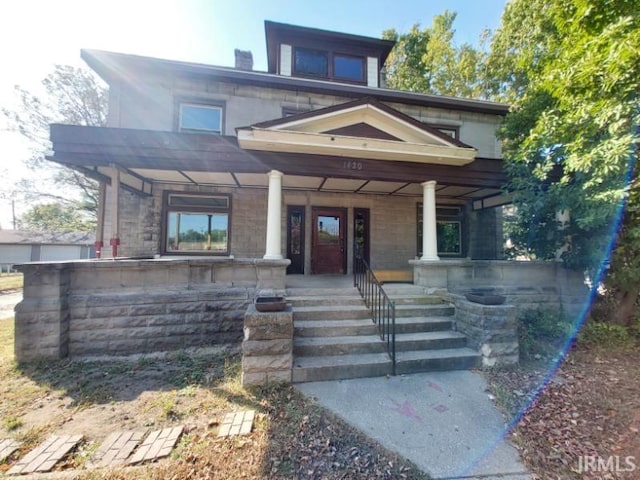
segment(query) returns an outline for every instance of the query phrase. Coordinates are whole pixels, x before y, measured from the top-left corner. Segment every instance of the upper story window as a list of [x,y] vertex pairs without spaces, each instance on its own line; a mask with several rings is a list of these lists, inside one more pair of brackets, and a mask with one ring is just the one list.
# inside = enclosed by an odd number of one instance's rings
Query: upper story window
[[455,126],[434,125],[430,125],[446,135],[454,139],[459,140],[459,127]]
[[179,108],[178,130],[182,132],[203,133],[210,133],[220,135],[222,134],[223,114],[223,108],[219,105],[213,105],[193,103],[180,103]]
[[356,81],[364,81],[364,74],[365,70],[364,63],[364,58],[360,57],[335,54],[333,58],[334,76],[338,78],[346,79]]
[[319,50],[300,47],[293,48],[293,74],[301,76],[312,76],[360,83],[364,83],[366,79],[365,57],[341,54],[330,51]]
[[296,74],[320,76],[325,77],[329,77],[328,66],[328,52],[304,48],[294,48],[294,71]]

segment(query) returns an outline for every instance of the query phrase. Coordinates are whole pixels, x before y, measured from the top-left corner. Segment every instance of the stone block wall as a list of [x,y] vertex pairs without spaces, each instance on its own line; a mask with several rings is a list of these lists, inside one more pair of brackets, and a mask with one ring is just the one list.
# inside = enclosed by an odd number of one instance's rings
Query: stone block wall
[[283,312],[258,312],[252,303],[247,310],[244,319],[244,339],[242,345],[243,358],[242,363],[242,380],[243,386],[263,385],[269,383],[290,383],[292,378],[293,352],[293,314],[291,304]]
[[15,309],[15,341],[14,345],[16,360],[27,361],[42,358],[62,358],[67,356],[69,351],[70,314],[68,303],[68,295],[70,288],[70,276],[67,269],[60,267],[51,268],[47,265],[36,265],[31,268],[23,271],[24,277],[23,301],[18,304]]
[[546,262],[457,260],[444,260],[437,262],[426,262],[414,260],[409,262],[414,268],[414,283],[424,287],[427,292],[448,292],[456,294],[462,294],[472,291],[501,294],[507,297],[506,303],[517,307],[518,311],[540,307],[561,310],[570,317],[576,318],[581,315],[589,300],[589,291],[580,272],[565,269],[559,262]]
[[97,261],[28,264],[17,266],[25,275],[24,299],[16,308],[15,322],[16,328],[15,353],[18,361],[79,356],[123,355],[172,350],[196,346],[225,345],[241,345],[244,315],[257,289],[273,289],[279,292],[285,289],[285,272],[289,260],[209,258],[192,259],[107,260]]
[[70,295],[69,302],[70,322],[72,326],[69,333],[69,356],[113,355],[176,350],[189,347],[221,345],[239,345],[242,338],[242,318],[247,307],[254,297],[254,289],[246,287],[233,287],[202,290],[180,290]]
[[475,349],[481,353],[483,367],[491,367],[508,365],[517,363],[519,359],[518,327],[516,316],[516,307],[512,305],[500,305],[490,306],[470,302],[460,295],[452,295],[450,299],[454,302],[456,309],[456,329],[467,336],[468,346]]
[[469,249],[468,254],[471,259],[478,260],[485,260],[483,259],[495,260],[504,259],[504,254],[502,220],[502,209],[499,207],[468,212],[468,235]]

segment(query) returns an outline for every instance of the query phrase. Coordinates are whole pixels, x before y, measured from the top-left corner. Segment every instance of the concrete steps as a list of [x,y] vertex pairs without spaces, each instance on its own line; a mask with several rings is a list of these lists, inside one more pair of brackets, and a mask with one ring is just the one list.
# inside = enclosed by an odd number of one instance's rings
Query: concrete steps
[[294,363],[292,377],[293,382],[301,382],[322,381],[342,379],[372,377],[388,375],[392,374],[392,362],[386,353],[370,354],[356,354],[325,356],[306,356],[294,357]]
[[[387,375],[392,373],[392,364],[386,349],[386,343],[381,340],[378,331],[378,326],[373,323],[370,312],[355,288],[324,288],[288,288],[287,302],[293,304],[294,341],[293,382],[319,381]],[[385,290],[396,304],[396,345],[397,373],[409,373],[433,370],[463,369],[478,366],[479,355],[466,347],[466,337],[460,333],[453,331],[454,307],[436,296],[425,295],[423,289],[414,285],[394,284],[385,286]]]
[[396,359],[396,374],[406,374],[420,372],[433,371],[461,370],[479,367],[481,362],[479,353],[469,348],[457,348],[450,349],[398,352]]

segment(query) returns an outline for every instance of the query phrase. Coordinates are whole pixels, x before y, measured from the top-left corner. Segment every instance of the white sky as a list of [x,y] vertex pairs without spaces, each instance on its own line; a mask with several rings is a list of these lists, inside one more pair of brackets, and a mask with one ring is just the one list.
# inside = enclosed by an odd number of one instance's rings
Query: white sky
[[[37,91],[41,80],[58,64],[82,65],[79,52],[82,47],[189,61],[232,66],[234,47],[253,51],[255,69],[266,70],[266,50],[264,36],[264,19],[369,36],[379,37],[384,29],[391,28],[404,32],[417,22],[428,26],[433,16],[447,9],[458,12],[456,40],[476,44],[480,32],[485,28],[497,28],[506,0],[357,0],[325,0],[318,2],[299,0],[245,0],[241,2],[229,0],[109,0],[10,0],[0,3],[0,107],[15,106],[14,85]],[[8,132],[4,119],[0,117],[0,193],[8,193],[24,175],[35,175],[25,169],[23,163],[29,156],[28,145],[16,132]],[[0,200],[0,226],[11,229],[11,203]],[[16,204],[17,214],[26,206]]]

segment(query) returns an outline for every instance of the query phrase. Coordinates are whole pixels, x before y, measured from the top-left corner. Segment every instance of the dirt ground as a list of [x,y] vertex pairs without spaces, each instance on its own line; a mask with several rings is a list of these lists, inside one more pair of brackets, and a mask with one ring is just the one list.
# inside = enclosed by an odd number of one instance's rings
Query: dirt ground
[[[570,352],[564,363],[536,397],[535,392],[548,371],[549,364],[526,365],[507,371],[487,373],[492,393],[509,418],[516,418],[511,440],[519,447],[524,461],[540,479],[640,479],[640,349],[592,350],[577,348]],[[585,468],[590,460],[590,468]]]
[[[291,386],[283,386],[246,390],[240,385],[240,357],[237,352],[214,349],[88,362],[60,361],[16,366],[12,358],[12,321],[0,319],[0,438],[12,438],[24,443],[19,451],[0,465],[0,476],[19,458],[53,434],[82,434],[84,439],[77,449],[55,468],[58,474],[67,472],[73,479],[172,478],[204,479],[209,478],[236,479],[299,478],[424,479],[428,478],[409,462],[386,450],[326,411],[308,401]],[[120,430],[139,430],[150,431],[185,424],[185,433],[169,458],[145,466],[111,470],[85,470],[84,465],[109,433]],[[217,438],[217,429],[225,413],[249,409],[257,410],[253,433],[243,437]]]

